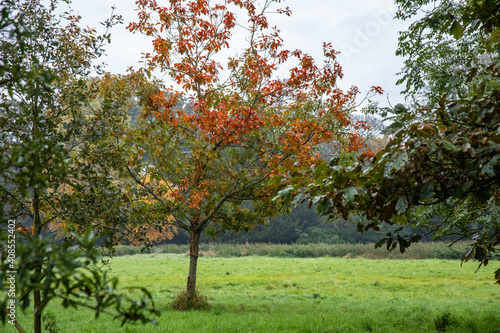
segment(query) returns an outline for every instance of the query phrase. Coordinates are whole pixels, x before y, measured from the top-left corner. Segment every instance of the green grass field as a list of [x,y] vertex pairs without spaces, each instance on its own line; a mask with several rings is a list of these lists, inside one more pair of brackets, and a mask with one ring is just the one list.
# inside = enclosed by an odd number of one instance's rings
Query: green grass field
[[[198,274],[198,287],[208,298],[213,308],[209,310],[180,312],[170,308],[174,297],[185,285],[189,258],[181,254],[148,254],[117,257],[111,260],[113,275],[120,276],[120,286],[145,286],[153,293],[157,308],[163,313],[158,319],[158,326],[127,325],[120,328],[120,322],[104,315],[95,320],[93,314],[86,310],[64,310],[60,305],[52,304],[47,311],[55,316],[60,332],[368,332],[435,332],[439,328],[451,332],[500,332],[500,287],[493,284],[493,272],[498,266],[497,261],[475,273],[476,263],[467,263],[461,268],[458,260],[384,260],[325,258],[276,258],[252,256],[236,258],[203,257],[199,259]],[[18,313],[21,322],[28,332],[32,330],[28,317]],[[2,332],[14,332],[13,326],[2,327]]]

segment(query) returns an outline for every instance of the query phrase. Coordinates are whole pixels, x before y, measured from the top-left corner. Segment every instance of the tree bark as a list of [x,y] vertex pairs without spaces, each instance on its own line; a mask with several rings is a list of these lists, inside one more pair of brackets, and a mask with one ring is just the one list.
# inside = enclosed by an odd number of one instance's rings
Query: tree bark
[[189,272],[187,280],[187,287],[186,291],[188,303],[188,306],[191,307],[193,306],[193,302],[195,298],[196,292],[196,283],[197,263],[199,252],[199,242],[200,238],[201,230],[190,230],[190,259]]
[[[42,321],[40,308],[41,302],[41,294],[40,290],[33,290],[34,310],[34,333],[42,333]],[[34,233],[33,235],[35,239],[38,239],[41,233],[42,226],[39,209],[40,199],[35,188],[34,193],[33,201],[34,223]],[[37,261],[35,271],[35,278],[40,279],[42,275],[42,263]]]
[[[40,290],[35,290],[34,293],[34,332],[37,333],[42,333],[41,327],[42,327],[41,313],[39,308],[41,301],[41,294]],[[38,268],[35,272],[35,274],[39,274]]]

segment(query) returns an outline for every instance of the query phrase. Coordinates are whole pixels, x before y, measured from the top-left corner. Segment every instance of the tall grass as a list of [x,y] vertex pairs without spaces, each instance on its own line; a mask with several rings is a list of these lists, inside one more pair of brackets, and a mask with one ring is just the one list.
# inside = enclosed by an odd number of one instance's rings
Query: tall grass
[[[359,257],[370,259],[460,259],[467,246],[467,242],[457,243],[451,247],[447,243],[439,242],[415,243],[402,254],[397,250],[390,252],[384,247],[375,250],[374,244],[326,244],[322,243],[312,244],[272,244],[268,243],[248,244],[218,244],[214,243],[200,244],[200,256],[223,257],[258,256],[300,258],[315,257],[344,257],[348,258]],[[139,254],[143,253],[172,254],[183,254],[189,251],[189,245],[166,244],[155,246],[145,251],[143,248],[136,246],[117,246],[115,254],[117,256]]]

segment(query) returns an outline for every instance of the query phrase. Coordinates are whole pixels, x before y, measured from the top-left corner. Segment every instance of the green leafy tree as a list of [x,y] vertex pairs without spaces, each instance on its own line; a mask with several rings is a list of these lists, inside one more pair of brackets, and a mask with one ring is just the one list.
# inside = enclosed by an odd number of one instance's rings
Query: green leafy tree
[[[94,250],[95,238],[85,231],[91,228],[96,236],[104,236],[109,246],[113,245],[127,218],[126,206],[120,199],[123,190],[114,180],[98,157],[104,135],[123,121],[119,115],[94,111],[88,101],[99,92],[90,76],[93,71],[100,72],[101,68],[92,64],[103,52],[103,47],[109,40],[109,34],[98,35],[94,29],[79,27],[80,17],[69,12],[56,16],[58,1],[49,1],[45,7],[39,0],[2,1],[2,18],[0,48],[1,59],[0,150],[0,199],[2,203],[0,219],[2,226],[0,233],[1,264],[0,287],[12,290],[7,278],[15,274],[16,296],[22,309],[33,307],[33,326],[35,332],[42,332],[42,311],[51,300],[61,298],[63,306],[87,306],[94,309],[97,316],[107,308],[114,307],[116,316],[122,318],[123,322],[140,320],[145,321],[154,311],[149,293],[141,289],[144,297],[139,301],[132,300],[116,291],[116,279],[109,279],[95,268],[98,256]],[[8,292],[1,301],[0,314],[4,323],[15,324],[19,331],[24,331],[8,308],[13,298]],[[64,238],[56,243],[42,234],[52,223],[64,229]],[[113,16],[105,24],[110,28],[118,18]],[[102,111],[107,111],[105,103],[110,102],[104,99]]]
[[[337,165],[320,165],[314,170],[315,182],[299,181],[291,188],[280,193],[282,197],[292,200],[288,195],[295,188],[295,201],[310,200],[317,204],[323,215],[342,214],[346,219],[350,213],[362,213],[368,222],[358,224],[358,230],[378,229],[381,222],[404,225],[416,220],[408,220],[408,214],[418,214],[425,207],[431,207],[434,216],[420,224],[429,228],[438,236],[456,235],[470,240],[472,246],[464,254],[464,261],[473,258],[485,265],[492,259],[497,258],[496,251],[500,242],[500,226],[496,214],[500,200],[500,114],[499,105],[500,3],[496,1],[395,1],[399,6],[398,17],[404,19],[412,17],[420,10],[424,11],[424,17],[418,20],[401,36],[399,54],[408,57],[401,82],[406,82],[406,94],[416,102],[410,107],[398,105],[392,109],[391,141],[372,159],[362,154],[357,165],[349,170]],[[388,249],[399,247],[402,252],[412,243],[420,240],[422,235],[407,235],[390,232],[378,245],[386,244]],[[500,270],[496,270],[495,279],[500,284]]]

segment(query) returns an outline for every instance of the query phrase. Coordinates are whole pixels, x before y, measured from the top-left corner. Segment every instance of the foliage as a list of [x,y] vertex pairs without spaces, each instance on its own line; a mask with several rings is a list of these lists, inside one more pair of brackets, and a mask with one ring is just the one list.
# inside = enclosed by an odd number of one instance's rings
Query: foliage
[[[214,3],[207,1],[168,1],[165,6],[158,6],[156,1],[142,0],[138,4],[138,21],[130,24],[128,28],[152,38],[154,52],[144,56],[146,68],[123,77],[116,77],[115,82],[129,81],[136,89],[130,93],[139,99],[142,110],[139,121],[133,124],[115,140],[120,145],[110,150],[125,154],[109,158],[121,174],[124,169],[145,195],[144,210],[168,226],[173,225],[189,232],[191,243],[191,261],[188,279],[188,298],[194,298],[199,239],[202,231],[215,237],[221,232],[250,230],[286,208],[272,201],[274,184],[267,183],[273,175],[280,174],[285,180],[294,176],[289,171],[292,167],[312,166],[320,160],[315,145],[335,138],[344,150],[353,151],[360,147],[359,136],[351,130],[349,117],[357,88],[344,92],[335,86],[342,73],[331,45],[324,43],[324,66],[317,66],[313,58],[299,50],[285,51],[278,29],[270,27],[266,16],[276,1],[264,1],[259,8],[255,2],[234,0]],[[223,54],[233,51],[231,37],[238,27],[245,27],[249,45],[238,54],[229,58],[225,65],[219,60]],[[158,69],[175,81],[177,89],[146,80],[154,69]],[[279,69],[288,71],[288,75],[278,79],[277,74]],[[236,21],[236,12],[248,20]],[[289,15],[288,10],[276,10]],[[126,88],[127,84],[117,83]]]
[[[106,119],[104,113],[94,114],[85,108],[86,99],[96,91],[89,77],[94,69],[90,64],[105,51],[101,48],[109,36],[95,36],[95,29],[83,29],[78,26],[80,17],[67,13],[60,17],[55,16],[56,2],[52,2],[47,9],[35,1],[16,2],[11,9],[14,13],[22,13],[29,23],[23,26],[31,33],[24,35],[24,48],[17,48],[17,39],[11,40],[6,33],[2,42],[2,58],[11,65],[29,69],[31,74],[20,80],[15,80],[2,90],[1,120],[2,132],[2,171],[1,193],[7,218],[22,220],[26,218],[40,223],[24,230],[37,235],[52,222],[71,221],[85,230],[91,218],[94,223],[111,215],[124,216],[110,204],[104,209],[102,202],[119,196],[111,183],[112,179],[106,176],[107,170],[99,170],[100,165],[95,159],[100,152],[92,149],[105,131],[104,127],[116,125]],[[113,25],[114,16],[106,24]],[[11,73],[6,73],[7,80],[11,79]]]
[[[2,2],[2,6],[0,9],[0,29],[2,36],[2,40],[8,38],[15,41],[20,52],[23,52],[25,48],[25,37],[31,33],[24,28],[24,15],[21,13],[17,14],[11,9],[13,8],[14,0],[6,0]],[[0,61],[0,85],[1,89],[10,87],[13,83],[21,81],[25,77],[35,74],[34,70],[32,71],[28,68],[24,68],[15,64],[10,63],[3,57]],[[9,45],[2,44],[2,51]],[[9,91],[11,98],[12,96],[12,91]],[[0,103],[4,105],[4,100]]]
[[[110,172],[98,157],[101,153],[99,143],[106,132],[117,126],[123,119],[110,112],[94,112],[88,101],[97,92],[91,74],[102,70],[102,65],[92,65],[104,52],[103,46],[109,42],[109,34],[98,35],[95,29],[80,27],[80,17],[70,11],[59,14],[58,1],[51,1],[46,4],[34,0],[2,2],[2,18],[0,48],[1,55],[0,154],[0,199],[2,203],[0,214],[2,245],[2,266],[14,265],[14,260],[8,261],[7,239],[15,239],[18,290],[22,293],[22,308],[27,308],[31,293],[33,298],[35,332],[41,332],[42,312],[46,304],[57,297],[61,297],[65,306],[83,305],[78,301],[73,301],[72,296],[79,295],[95,296],[97,303],[94,309],[97,315],[106,308],[114,306],[124,321],[147,320],[149,301],[132,302],[126,309],[126,299],[116,292],[116,280],[109,280],[97,270],[82,266],[71,246],[90,246],[90,240],[83,242],[68,234],[72,231],[82,235],[90,228],[109,246],[113,246],[128,220],[126,208],[121,201],[122,185],[114,183]],[[52,223],[65,231],[61,242],[55,242],[43,234]],[[104,24],[108,29],[121,19],[113,14]],[[89,265],[97,257],[88,255],[84,265]],[[7,223],[15,226],[6,232]],[[2,308],[2,318],[5,322],[5,308]]]
[[[2,258],[0,277],[0,286],[8,290],[10,284],[8,278],[11,271],[16,271],[16,294],[20,307],[24,311],[33,306],[29,296],[34,291],[40,291],[42,295],[42,302],[38,304],[39,310],[42,314],[49,302],[60,299],[63,307],[70,308],[85,307],[94,310],[96,319],[102,313],[111,315],[115,318],[122,320],[122,325],[129,322],[140,321],[144,323],[151,321],[151,316],[160,314],[154,309],[154,305],[151,295],[144,287],[129,287],[128,290],[137,290],[142,296],[137,299],[133,299],[117,288],[118,279],[98,270],[101,260],[95,248],[95,239],[91,232],[82,237],[72,234],[73,241],[66,241],[60,244],[53,244],[45,238],[41,237],[31,242],[16,242],[16,255],[22,259],[12,266],[8,260]],[[11,298],[6,293],[0,304],[0,315],[4,323],[6,319],[6,310]],[[48,262],[41,273],[33,273],[41,259]],[[7,248],[8,238],[1,238],[0,243],[1,248]]]
[[[393,121],[388,130],[392,140],[373,158],[361,154],[357,165],[350,169],[335,165],[322,164],[307,172],[314,175],[316,182],[299,181],[291,187],[283,189],[278,198],[291,200],[290,194],[296,193],[295,202],[308,201],[317,205],[319,213],[329,216],[340,214],[345,218],[353,212],[364,214],[368,222],[358,224],[359,230],[378,229],[381,222],[403,225],[408,223],[408,214],[417,207],[432,207],[436,210],[446,210],[448,214],[438,223],[427,223],[438,236],[456,234],[471,240],[471,247],[464,255],[464,261],[474,258],[484,265],[496,257],[496,250],[500,242],[500,230],[497,218],[483,219],[498,210],[499,199],[500,151],[500,125],[498,73],[500,3],[494,1],[443,1],[428,11],[422,19],[417,20],[401,38],[399,53],[408,57],[402,80],[407,83],[407,95],[424,97],[425,104],[417,104],[408,108],[402,105],[395,106],[389,119]],[[419,241],[422,236],[388,233],[386,238],[376,245],[381,247],[385,242],[389,250],[399,247],[402,252],[412,243]],[[396,1],[399,6],[398,17],[405,19],[411,17],[420,9],[425,10],[431,1]],[[494,278],[500,284],[500,269]],[[459,218],[465,213],[468,219]]]
[[[400,39],[400,47],[396,54],[405,57],[405,65],[401,73],[402,77],[397,83],[405,83],[405,93],[421,103],[432,105],[441,99],[444,94],[448,94],[450,99],[454,100],[475,95],[478,87],[484,85],[493,89],[498,86],[498,80],[494,74],[495,70],[490,66],[494,64],[498,56],[495,52],[495,45],[498,41],[498,17],[499,3],[491,0],[478,2],[470,1],[459,2],[450,0],[441,1],[439,6],[431,6],[434,1],[426,0],[416,1],[396,1],[399,7],[396,17],[404,20],[412,18],[419,11],[423,17],[413,22],[407,31],[402,32]],[[482,80],[489,77],[487,81]]]

